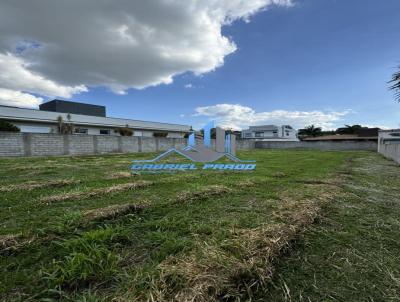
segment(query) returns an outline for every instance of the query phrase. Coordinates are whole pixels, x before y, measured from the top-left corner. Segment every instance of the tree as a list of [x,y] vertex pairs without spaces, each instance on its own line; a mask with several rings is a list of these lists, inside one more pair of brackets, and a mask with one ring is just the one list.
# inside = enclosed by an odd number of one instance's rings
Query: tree
[[393,84],[389,87],[390,89],[395,91],[395,96],[396,100],[400,102],[400,71],[397,72],[392,75],[392,80],[388,83],[392,83]]
[[63,120],[62,116],[58,116],[57,118],[58,126],[58,132],[61,134],[73,134],[74,128],[73,124],[71,122],[70,124],[71,117],[68,113],[67,117],[68,121],[67,123]]
[[303,129],[299,129],[298,133],[300,137],[301,136],[313,136],[311,137],[321,136],[322,134],[322,130],[320,127],[316,127],[313,125],[309,125],[311,126],[308,126]]
[[11,132],[20,132],[20,128],[6,121],[0,120],[0,131]]
[[346,126],[342,128],[338,128],[336,131],[337,134],[357,134],[359,130],[363,128],[361,125],[344,125]]

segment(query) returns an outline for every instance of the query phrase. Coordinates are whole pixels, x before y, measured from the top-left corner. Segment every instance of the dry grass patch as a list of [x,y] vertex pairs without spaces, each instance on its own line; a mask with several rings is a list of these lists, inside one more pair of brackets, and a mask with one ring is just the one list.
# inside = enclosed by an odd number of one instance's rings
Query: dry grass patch
[[109,180],[115,179],[128,178],[132,177],[132,173],[131,172],[121,171],[119,172],[112,173],[110,174],[106,174],[108,175],[104,178],[107,179],[111,179]]
[[84,217],[85,221],[101,220],[105,219],[114,218],[118,216],[123,215],[130,213],[135,213],[140,211],[149,206],[149,202],[141,202],[143,203],[135,204],[130,204],[112,205],[107,207],[90,210],[89,210],[84,213]]
[[273,174],[273,177],[278,178],[283,178],[287,176],[286,173],[282,172],[278,172],[280,171],[276,172]]
[[232,190],[225,186],[221,185],[210,185],[196,191],[188,191],[182,192],[177,195],[176,200],[179,203],[184,203],[191,202],[196,200],[205,199],[210,197],[222,195],[231,192],[231,191]]
[[72,192],[54,195],[46,196],[40,199],[41,202],[47,203],[58,202],[76,199],[79,200],[91,198],[101,196],[106,194],[110,194],[117,193],[129,190],[132,190],[140,188],[144,188],[150,186],[154,184],[153,182],[149,181],[141,180],[143,181],[138,181],[129,183],[114,185],[109,187],[103,188],[94,189],[90,191],[82,192]]
[[44,188],[57,188],[79,183],[81,182],[76,180],[70,179],[66,179],[62,180],[57,180],[44,182],[40,182],[32,181],[21,184],[9,185],[0,187],[0,192],[11,192],[23,190],[24,191],[30,191],[35,189]]
[[240,181],[235,184],[238,188],[244,189],[249,187],[253,187],[257,186],[257,182],[255,181],[251,181],[253,180],[245,179],[247,180]]
[[29,238],[25,238],[20,234],[10,234],[8,235],[0,235],[0,252],[2,253],[10,251],[15,251],[29,244],[37,239],[38,238],[34,236]]

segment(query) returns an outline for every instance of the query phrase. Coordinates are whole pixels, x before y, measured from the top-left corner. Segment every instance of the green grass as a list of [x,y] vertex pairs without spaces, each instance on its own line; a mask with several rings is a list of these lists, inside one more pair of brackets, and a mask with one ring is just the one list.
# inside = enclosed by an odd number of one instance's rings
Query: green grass
[[[72,157],[0,159],[0,188],[10,188],[1,192],[0,215],[0,299],[7,301],[103,301],[116,298],[120,301],[141,301],[152,298],[157,301],[183,301],[193,296],[199,301],[240,299],[245,300],[253,296],[267,296],[274,300],[284,299],[282,284],[287,284],[284,273],[295,276],[295,260],[279,261],[279,268],[273,279],[273,285],[269,285],[270,272],[279,256],[300,233],[307,229],[322,206],[328,214],[325,217],[336,220],[346,215],[332,210],[332,202],[327,203],[326,193],[333,196],[340,191],[352,191],[349,187],[338,188],[335,180],[345,170],[375,159],[388,163],[371,152],[265,151],[240,152],[240,158],[257,160],[257,170],[252,173],[204,171],[113,178],[112,173],[129,171],[131,159],[148,158],[155,154],[113,155]],[[95,191],[106,192],[89,198],[79,197],[50,203],[43,202],[48,196]],[[105,190],[110,187],[144,180],[154,182],[151,186],[109,193]],[[35,184],[69,180],[61,185],[39,187]],[[309,247],[317,258],[323,256],[324,248],[314,247]],[[295,252],[304,250],[307,240],[297,242]],[[353,174],[354,178],[361,182],[358,186],[366,185],[363,175]],[[222,192],[206,193],[215,185],[220,186]],[[313,229],[307,236],[323,237]],[[304,284],[292,285],[301,292],[304,288]],[[32,189],[25,185],[33,180],[36,187]],[[344,210],[352,200],[342,200]],[[383,226],[387,226],[386,217],[382,211]],[[323,291],[315,289],[320,297],[325,297]],[[394,215],[390,223],[397,225]],[[367,221],[373,225],[375,216]],[[325,224],[315,226],[325,230]],[[128,203],[138,207],[125,207]],[[391,247],[399,249],[394,242]]]
[[375,154],[369,154],[361,157],[355,157],[351,163],[346,169],[347,175],[344,188],[347,193],[344,197],[337,198],[326,206],[320,223],[314,225],[297,243],[286,257],[282,257],[277,268],[277,272],[270,287],[264,292],[259,294],[261,301],[400,301],[400,166]]

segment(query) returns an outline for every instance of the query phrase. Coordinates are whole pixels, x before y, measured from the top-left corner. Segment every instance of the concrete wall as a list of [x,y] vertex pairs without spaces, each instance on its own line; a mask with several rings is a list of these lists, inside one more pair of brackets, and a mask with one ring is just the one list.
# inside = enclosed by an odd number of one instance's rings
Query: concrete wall
[[379,154],[380,153],[387,158],[391,159],[395,161],[400,164],[400,143],[394,143],[390,144],[380,144],[379,150]]
[[377,151],[378,145],[376,142],[366,141],[357,141],[356,142],[346,141],[348,142],[342,141],[337,142],[333,141],[319,141],[312,142],[308,141],[290,142],[280,142],[272,141],[274,142],[262,141],[255,141],[255,148],[260,149],[289,149],[296,148],[309,149],[340,151],[360,150],[373,151]]
[[85,135],[65,135],[53,134],[31,133],[0,133],[0,157],[11,156],[48,156],[71,155],[101,154],[114,153],[154,152],[166,150],[173,147],[180,148],[186,146],[186,139],[176,138],[159,138],[137,137],[105,136]]
[[[69,155],[101,154],[114,153],[153,152],[163,151],[173,147],[178,148],[183,148],[186,144],[187,139],[176,138],[132,137],[84,135],[70,135],[27,133],[0,133],[0,156],[46,156]],[[297,148],[327,150],[364,150],[377,151],[377,143],[365,141],[357,142],[278,142],[258,141],[250,139],[236,140],[238,150],[259,149],[284,149]],[[386,149],[381,151],[389,157],[396,156],[399,158],[400,148],[400,144],[395,145],[383,145]],[[214,139],[211,144],[215,145]]]

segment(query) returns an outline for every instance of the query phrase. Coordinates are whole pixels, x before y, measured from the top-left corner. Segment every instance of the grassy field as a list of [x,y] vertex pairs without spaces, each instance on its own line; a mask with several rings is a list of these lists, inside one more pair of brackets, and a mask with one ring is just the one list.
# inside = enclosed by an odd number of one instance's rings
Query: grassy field
[[[279,151],[242,151],[239,157],[257,160],[257,170],[251,173],[210,171],[152,175],[129,175],[129,168],[131,159],[148,158],[153,154],[117,155],[76,157],[0,159],[0,299],[4,301],[246,301],[252,299],[262,301],[355,301],[357,291],[365,288],[365,298],[358,301],[396,301],[399,293],[399,243],[399,200],[393,191],[398,188],[400,168],[372,153],[354,152]],[[372,284],[379,286],[374,296]],[[388,299],[378,300],[379,293]],[[367,276],[360,277],[360,268]],[[389,190],[387,195],[378,190]],[[344,256],[350,263],[347,268]]]

